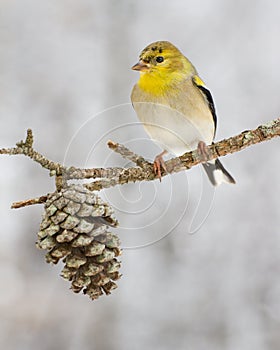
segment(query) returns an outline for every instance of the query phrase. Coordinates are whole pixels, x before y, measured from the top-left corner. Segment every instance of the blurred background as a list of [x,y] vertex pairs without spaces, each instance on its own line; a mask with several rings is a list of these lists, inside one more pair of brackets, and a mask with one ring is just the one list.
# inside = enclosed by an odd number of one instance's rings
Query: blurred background
[[[108,349],[247,350],[280,349],[280,220],[278,139],[223,158],[223,163],[237,180],[237,186],[223,185],[214,191],[200,167],[150,183],[128,185],[103,191],[102,196],[113,205],[120,223],[119,234],[123,243],[122,270],[123,276],[113,294],[93,302],[84,295],[76,295],[70,291],[68,283],[58,276],[62,266],[46,265],[43,252],[36,249],[35,243],[43,209],[41,205],[12,211],[9,207],[13,201],[39,196],[54,190],[54,182],[40,166],[21,156],[0,158],[0,217],[1,223],[0,246],[0,348],[5,350]],[[147,137],[130,104],[130,91],[139,76],[129,68],[137,61],[140,51],[149,43],[158,40],[170,40],[193,62],[214,96],[218,114],[218,130],[216,140],[228,137],[278,117],[280,112],[280,74],[279,67],[280,5],[277,1],[247,0],[130,1],[54,0],[47,1],[23,0],[2,0],[0,4],[0,147],[10,147],[23,138],[28,127],[33,128],[36,149],[51,159],[69,165],[92,167],[129,165],[125,160],[109,151],[105,145],[108,139],[123,143],[150,160],[160,151]]]

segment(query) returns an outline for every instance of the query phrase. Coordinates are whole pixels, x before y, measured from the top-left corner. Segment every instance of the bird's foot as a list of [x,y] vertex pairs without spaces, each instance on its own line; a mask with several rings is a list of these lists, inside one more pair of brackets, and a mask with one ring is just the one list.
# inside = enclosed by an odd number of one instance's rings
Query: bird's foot
[[166,173],[167,171],[167,170],[164,159],[162,158],[165,153],[166,155],[167,151],[163,151],[163,152],[156,156],[153,164],[153,168],[154,172],[158,177],[161,182],[161,167]]
[[197,147],[198,154],[200,158],[203,162],[207,162],[209,159],[209,151],[208,151],[206,143],[202,141],[201,140],[198,144],[198,149]]

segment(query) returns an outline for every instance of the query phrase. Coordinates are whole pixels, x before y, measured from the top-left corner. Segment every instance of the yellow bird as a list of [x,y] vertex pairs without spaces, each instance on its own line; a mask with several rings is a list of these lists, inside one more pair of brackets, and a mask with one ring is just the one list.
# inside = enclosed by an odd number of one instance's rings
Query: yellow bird
[[[156,156],[154,163],[154,171],[161,179],[161,167],[166,171],[163,155],[168,152],[179,156],[188,151],[198,149],[203,157],[207,160],[206,146],[212,143],[215,135],[217,120],[213,99],[210,92],[201,79],[192,63],[172,44],[166,41],[158,41],[149,45],[141,52],[139,62],[131,68],[140,72],[140,78],[132,90],[131,98],[133,106],[148,135],[163,148],[163,152]],[[212,184],[216,186],[223,182],[230,183],[235,183],[234,179],[225,169],[220,161],[216,159],[202,164]]]

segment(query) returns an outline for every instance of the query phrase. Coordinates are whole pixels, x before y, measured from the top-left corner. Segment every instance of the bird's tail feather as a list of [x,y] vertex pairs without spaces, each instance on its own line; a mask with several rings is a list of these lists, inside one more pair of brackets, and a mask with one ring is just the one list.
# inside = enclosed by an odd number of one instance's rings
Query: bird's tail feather
[[234,179],[224,167],[218,158],[214,160],[210,161],[202,164],[206,172],[211,183],[215,186],[217,186],[224,182],[226,183],[230,183],[235,184],[235,180]]

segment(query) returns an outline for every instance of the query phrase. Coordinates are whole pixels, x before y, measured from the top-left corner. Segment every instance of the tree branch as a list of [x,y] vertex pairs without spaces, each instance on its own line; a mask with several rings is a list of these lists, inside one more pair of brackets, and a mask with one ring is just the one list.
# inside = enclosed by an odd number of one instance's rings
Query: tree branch
[[[154,180],[156,176],[153,171],[153,164],[149,162],[142,157],[134,153],[122,145],[109,141],[108,146],[116,152],[137,164],[140,167],[120,168],[111,168],[103,169],[99,168],[91,169],[68,168],[66,176],[69,179],[100,178],[107,178],[108,180],[102,183],[98,182],[98,187],[109,187],[129,182],[144,181],[149,181]],[[280,136],[280,117],[268,123],[264,124],[253,130],[245,131],[233,137],[219,141],[207,147],[208,153],[208,160],[210,160],[240,151],[252,145]],[[196,150],[182,155],[182,156],[171,159],[165,162],[166,167],[168,172],[162,172],[162,176],[176,172],[189,169],[203,161]],[[113,178],[117,178],[117,181],[110,183]],[[90,189],[98,189],[93,187]]]
[[[48,159],[33,148],[33,138],[32,131],[28,128],[26,140],[18,142],[16,147],[0,149],[0,154],[7,155],[17,155],[22,154],[32,159],[46,169],[50,171],[50,174],[56,176],[56,185],[58,190],[65,186],[68,180],[74,179],[78,180],[85,179],[96,179],[95,182],[83,185],[90,190],[98,190],[130,182],[143,181],[153,181],[156,177],[153,171],[153,164],[143,158],[122,145],[111,141],[108,142],[109,148],[137,165],[134,167],[122,168],[118,167],[108,168],[98,168],[84,169],[73,167],[65,167]],[[280,118],[279,118],[264,124],[253,130],[245,131],[235,136],[217,142],[207,147],[209,155],[208,160],[210,160],[240,151],[252,145],[280,136]],[[203,161],[197,151],[186,153],[179,157],[173,158],[166,162],[167,172],[163,171],[162,177],[172,173],[188,169],[202,162]],[[38,198],[14,203],[11,207],[16,208],[28,205],[42,203],[46,200],[46,196],[42,196]]]

